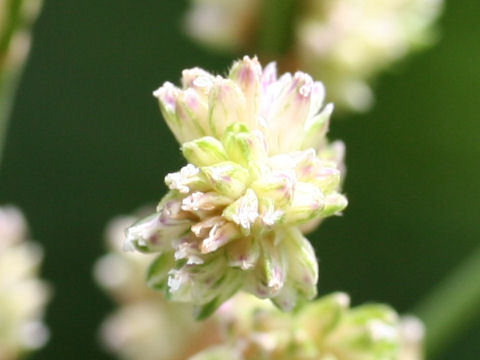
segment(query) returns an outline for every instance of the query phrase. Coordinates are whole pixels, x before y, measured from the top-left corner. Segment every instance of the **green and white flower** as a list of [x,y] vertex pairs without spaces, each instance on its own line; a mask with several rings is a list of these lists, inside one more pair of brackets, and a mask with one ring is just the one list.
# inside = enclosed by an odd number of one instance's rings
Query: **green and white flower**
[[178,172],[167,175],[165,181],[170,190],[160,203],[156,212],[129,228],[125,245],[127,249],[160,254],[150,267],[148,282],[152,287],[164,290],[169,299],[196,304],[197,317],[206,317],[241,288],[262,298],[270,298],[283,310],[293,309],[298,302],[315,297],[318,278],[318,265],[311,243],[304,237],[301,229],[311,228],[325,217],[339,213],[347,206],[347,200],[339,191],[342,175],[343,147],[341,143],[330,144],[325,136],[333,107],[330,103],[323,108],[324,86],[305,73],[285,74],[278,78],[274,63],[263,69],[256,59],[246,57],[233,65],[227,78],[212,75],[198,68],[183,71],[181,89],[167,82],[153,94],[159,99],[162,112],[170,128],[181,145],[182,153],[189,163]]

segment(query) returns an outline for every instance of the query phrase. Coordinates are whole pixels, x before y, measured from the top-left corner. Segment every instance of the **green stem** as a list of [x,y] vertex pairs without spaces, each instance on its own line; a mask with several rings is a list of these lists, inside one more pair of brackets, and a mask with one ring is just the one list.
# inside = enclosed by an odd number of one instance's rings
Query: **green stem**
[[11,64],[7,63],[12,39],[21,21],[21,9],[23,0],[10,0],[4,7],[6,14],[2,15],[4,17],[3,26],[0,30],[0,162],[2,157],[8,122],[19,75],[21,71],[21,64]]
[[1,74],[0,83],[0,164],[2,159],[8,125],[12,107],[13,103],[14,97],[15,92],[19,78],[20,69],[16,68],[9,71],[5,71]]
[[426,349],[428,358],[433,358],[440,355],[456,338],[465,329],[480,315],[480,246],[470,257],[457,268],[418,306],[414,312],[425,322],[427,328]]
[[0,56],[5,56],[14,33],[19,23],[20,18],[21,8],[23,0],[9,0],[5,7],[7,14],[5,17],[4,25],[2,29],[0,29]]
[[264,55],[270,58],[274,58],[288,51],[293,39],[293,31],[294,21],[298,0],[264,0],[262,20],[260,24],[259,48]]

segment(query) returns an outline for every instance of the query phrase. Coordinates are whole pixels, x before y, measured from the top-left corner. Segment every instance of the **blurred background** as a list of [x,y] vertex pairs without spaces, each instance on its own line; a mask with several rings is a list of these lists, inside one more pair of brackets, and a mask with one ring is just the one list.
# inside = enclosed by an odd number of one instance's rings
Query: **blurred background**
[[[0,204],[14,203],[25,212],[34,238],[43,245],[45,252],[43,275],[54,287],[54,298],[48,308],[47,319],[52,335],[47,347],[32,355],[30,359],[111,359],[98,345],[97,328],[113,305],[92,280],[92,264],[104,251],[103,233],[106,223],[114,216],[131,212],[142,205],[158,201],[165,191],[163,176],[184,164],[177,145],[162,119],[152,92],[166,80],[177,82],[182,69],[197,66],[224,74],[233,59],[203,50],[183,34],[179,21],[187,6],[187,1],[153,1],[51,0],[46,2],[35,27],[33,48],[16,98],[0,174]],[[347,145],[347,177],[345,188],[350,204],[343,217],[328,219],[310,238],[316,247],[321,269],[320,295],[338,289],[350,293],[355,304],[373,300],[392,304],[399,312],[408,312],[456,265],[479,245],[480,181],[480,128],[478,102],[480,79],[480,27],[478,21],[480,1],[450,1],[440,22],[441,40],[431,49],[413,56],[379,78],[376,88],[376,106],[368,113],[332,119],[330,139],[342,139]],[[445,359],[477,359],[480,352],[480,321],[477,317],[475,325],[451,347]]]

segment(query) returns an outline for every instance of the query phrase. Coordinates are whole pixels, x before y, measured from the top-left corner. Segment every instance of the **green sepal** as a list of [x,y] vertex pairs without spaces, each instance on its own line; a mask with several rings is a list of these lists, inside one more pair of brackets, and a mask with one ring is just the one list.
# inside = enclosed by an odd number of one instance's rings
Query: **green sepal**
[[163,253],[155,258],[155,259],[150,265],[147,270],[146,278],[147,286],[155,290],[165,291],[167,288],[168,274],[169,270],[173,267],[175,262],[172,253]]

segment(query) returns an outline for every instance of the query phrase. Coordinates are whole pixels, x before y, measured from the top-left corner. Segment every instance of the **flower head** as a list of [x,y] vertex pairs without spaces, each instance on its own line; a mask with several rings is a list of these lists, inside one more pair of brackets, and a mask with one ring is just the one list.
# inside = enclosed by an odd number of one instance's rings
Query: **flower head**
[[312,246],[302,233],[300,227],[314,224],[326,217],[340,212],[347,204],[345,197],[338,192],[341,180],[341,144],[330,145],[325,137],[332,105],[323,106],[324,86],[305,73],[285,74],[278,78],[274,63],[263,69],[256,59],[246,57],[233,65],[227,78],[212,75],[198,68],[183,71],[182,90],[167,82],[155,92],[168,125],[180,143],[183,154],[189,163],[178,172],[167,175],[165,181],[170,190],[160,203],[156,212],[128,229],[126,248],[162,253],[149,268],[149,284],[165,291],[169,299],[195,303],[198,317],[207,316],[241,288],[262,298],[271,298],[281,309],[292,309],[298,302],[315,296],[318,277],[318,266]]

